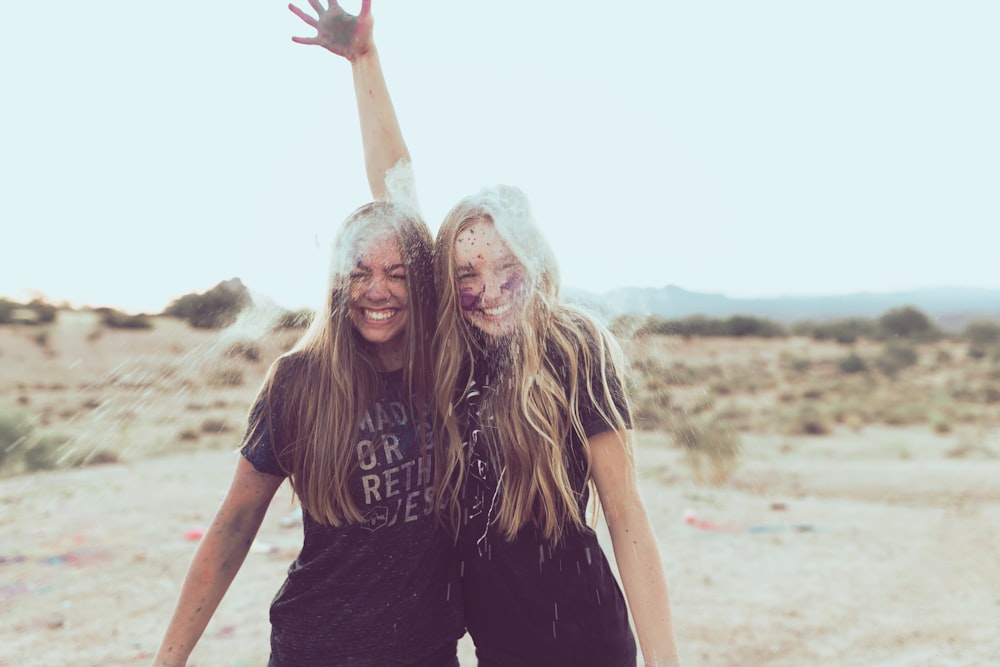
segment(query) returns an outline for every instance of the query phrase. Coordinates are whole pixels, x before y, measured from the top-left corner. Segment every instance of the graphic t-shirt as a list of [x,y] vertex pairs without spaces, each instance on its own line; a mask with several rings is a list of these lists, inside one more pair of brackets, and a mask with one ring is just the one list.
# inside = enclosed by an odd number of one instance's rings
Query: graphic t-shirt
[[[438,528],[434,517],[430,442],[423,445],[400,397],[405,395],[402,371],[384,374],[384,391],[367,411],[357,433],[358,468],[350,481],[352,497],[365,519],[360,523],[334,527],[321,524],[303,511],[304,542],[270,608],[272,662],[278,667],[332,667],[341,666],[378,667],[414,665],[433,653],[445,651],[464,633],[456,558],[452,540]],[[277,457],[286,444],[265,419],[255,420],[255,415],[269,415],[264,391],[252,409],[251,424],[259,420],[258,427],[246,437],[243,454],[259,472],[284,476]],[[280,400],[282,384],[295,380],[289,367],[278,371],[276,400]]]
[[[490,524],[503,497],[503,466],[492,463],[497,460],[489,418],[480,407],[491,391],[490,377],[480,376],[465,405],[471,421],[466,446],[468,472],[462,493],[463,517],[459,538],[463,597],[467,627],[475,643],[480,667],[578,667],[582,666],[629,667],[636,665],[636,647],[624,598],[594,531],[589,527],[569,531],[556,546],[549,543],[532,527],[523,528],[510,543]],[[583,443],[574,435],[566,444],[565,458],[571,482],[579,500],[582,517],[589,499]],[[609,428],[592,404],[587,403],[587,393],[581,390],[580,417],[588,438]]]

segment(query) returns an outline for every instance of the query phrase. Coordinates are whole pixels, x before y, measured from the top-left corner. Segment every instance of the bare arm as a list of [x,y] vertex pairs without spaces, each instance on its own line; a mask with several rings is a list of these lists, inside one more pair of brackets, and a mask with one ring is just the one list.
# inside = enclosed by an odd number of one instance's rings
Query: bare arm
[[244,560],[272,499],[284,478],[258,472],[248,461],[241,456],[228,493],[196,551],[185,580],[173,615],[154,661],[154,667],[183,667]]
[[[371,0],[363,0],[362,7],[357,17],[347,13],[334,0],[330,0],[328,9],[324,9],[319,0],[308,0],[316,14],[316,18],[290,3],[289,9],[308,25],[316,29],[316,37],[292,37],[296,43],[320,46],[349,60],[351,64],[365,157],[366,171],[371,192],[375,199],[388,199],[393,193],[385,180],[389,172],[401,162],[408,166],[410,156],[402,135],[384,77],[373,36],[373,19],[371,13]],[[409,183],[402,186],[412,191]]]
[[589,438],[592,457],[592,470],[608,526],[619,572],[632,615],[646,667],[675,667],[680,665],[673,630],[668,591],[658,546],[647,514],[639,493],[634,463],[630,453],[630,432],[605,431]]

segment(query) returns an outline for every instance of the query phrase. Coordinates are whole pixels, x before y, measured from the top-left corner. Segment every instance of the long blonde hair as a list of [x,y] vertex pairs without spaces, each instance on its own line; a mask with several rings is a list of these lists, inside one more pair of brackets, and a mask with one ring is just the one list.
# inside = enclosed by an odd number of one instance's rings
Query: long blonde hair
[[363,206],[346,218],[334,242],[328,296],[299,342],[272,365],[264,384],[269,410],[259,418],[267,419],[276,455],[304,509],[317,521],[332,526],[361,521],[361,515],[350,494],[349,481],[359,465],[356,449],[360,423],[380,389],[382,366],[375,351],[356,331],[349,318],[349,274],[362,243],[384,237],[394,239],[402,250],[409,301],[408,320],[404,335],[404,383],[407,395],[401,398],[418,430],[421,441],[430,435],[424,414],[432,395],[430,346],[437,299],[432,280],[432,239],[426,223],[390,204],[378,201]]
[[[527,198],[518,188],[498,185],[461,200],[447,216],[438,233],[434,250],[434,273],[440,296],[435,343],[436,402],[440,417],[435,426],[438,491],[447,518],[456,529],[460,518],[461,489],[465,474],[463,434],[473,416],[464,414],[462,404],[469,396],[480,363],[503,368],[481,409],[489,416],[495,463],[505,467],[500,505],[494,520],[502,536],[511,541],[521,528],[533,524],[546,539],[556,543],[569,527],[582,528],[586,523],[570,480],[570,439],[574,434],[582,443],[584,480],[590,480],[590,453],[579,407],[592,402],[609,430],[623,431],[630,420],[628,404],[618,380],[624,367],[621,349],[607,329],[584,312],[559,302],[559,274],[553,253],[533,220]],[[527,297],[523,321],[511,335],[492,341],[465,320],[460,305],[454,242],[463,229],[478,221],[488,221],[493,226],[526,269]]]

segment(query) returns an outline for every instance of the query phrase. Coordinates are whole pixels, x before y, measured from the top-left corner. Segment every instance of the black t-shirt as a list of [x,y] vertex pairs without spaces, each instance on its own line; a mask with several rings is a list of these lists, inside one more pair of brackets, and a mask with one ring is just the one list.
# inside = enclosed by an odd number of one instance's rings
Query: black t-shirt
[[[502,469],[497,471],[491,461],[498,460],[487,432],[489,418],[479,407],[491,390],[488,376],[476,381],[479,396],[472,395],[465,406],[471,416],[466,446],[468,473],[463,495],[463,521],[459,536],[463,598],[467,627],[475,642],[480,667],[630,667],[636,665],[636,645],[629,622],[626,602],[592,528],[568,531],[558,544],[552,545],[532,527],[523,528],[511,543],[506,541],[490,522],[503,498]],[[583,443],[574,434],[566,444],[565,458],[572,485],[580,500],[581,516],[585,516],[588,494]],[[580,391],[580,418],[588,437],[610,429],[584,391]]]
[[[415,665],[431,654],[447,650],[464,633],[456,557],[451,539],[438,526],[434,516],[430,443],[421,447],[416,430],[402,402],[392,397],[404,396],[402,371],[385,374],[385,392],[370,408],[359,429],[355,451],[359,452],[359,468],[350,481],[352,497],[364,517],[363,523],[333,527],[320,524],[304,510],[304,545],[270,607],[272,662],[279,667],[341,666],[376,667]],[[266,419],[260,421],[257,429],[246,438],[243,454],[260,472],[284,476],[276,455],[284,444],[279,432],[272,443]],[[251,415],[267,415],[267,399],[262,391]],[[282,382],[295,381],[279,371],[277,397],[281,396]],[[364,441],[375,442],[374,448],[361,446]]]

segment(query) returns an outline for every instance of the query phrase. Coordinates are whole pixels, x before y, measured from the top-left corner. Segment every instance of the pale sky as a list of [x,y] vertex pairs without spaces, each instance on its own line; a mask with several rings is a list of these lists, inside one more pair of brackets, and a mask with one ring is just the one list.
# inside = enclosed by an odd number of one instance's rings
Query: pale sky
[[[515,2],[374,0],[377,43],[416,173],[423,212],[433,232],[455,200],[485,184],[510,183],[525,189],[561,264],[564,285],[600,292],[623,286],[680,287],[743,297],[882,291],[940,286],[1000,288],[1000,39],[1000,2],[937,1],[753,2],[746,0],[597,2],[585,0]],[[35,289],[51,301],[159,312],[176,296],[206,289],[233,275],[287,307],[312,306],[324,286],[329,241],[343,217],[368,199],[349,64],[321,49],[293,44],[289,37],[311,33],[281,2],[102,1],[53,4],[4,2],[0,14],[0,295],[25,299]]]

